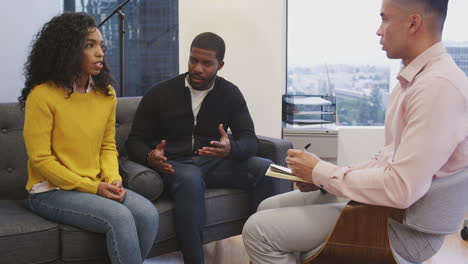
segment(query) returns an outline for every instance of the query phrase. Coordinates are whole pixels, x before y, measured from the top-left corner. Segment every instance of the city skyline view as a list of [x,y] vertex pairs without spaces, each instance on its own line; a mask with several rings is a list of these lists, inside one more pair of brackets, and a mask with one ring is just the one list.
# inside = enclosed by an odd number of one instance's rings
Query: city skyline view
[[[318,2],[307,0],[288,0],[288,65],[340,64],[359,64],[388,65],[390,61],[386,56],[379,43],[380,39],[376,33],[381,21],[380,15],[381,1],[375,0],[360,0],[356,1],[340,0],[331,0]],[[464,0],[449,0],[448,15],[444,26],[443,41],[455,45],[468,45],[468,32],[463,25],[468,25],[468,17],[465,13],[468,9],[468,1]]]
[[[396,83],[396,76],[401,67],[401,60],[389,60],[379,44],[380,38],[376,33],[381,21],[380,15],[381,1],[371,0],[348,1],[344,0],[331,0],[318,4],[314,1],[302,0],[288,0],[288,58],[287,85],[286,89],[288,96],[321,95],[330,95],[336,97],[336,125],[381,126],[384,122],[384,116],[389,94]],[[468,8],[468,0],[450,0],[448,14],[444,28],[443,41],[448,51],[462,70],[468,75],[468,33],[462,25],[468,25],[468,18],[464,13]],[[308,117],[303,111],[297,114],[303,123]],[[298,105],[296,109],[306,109],[311,106]],[[317,118],[310,116],[310,120]]]

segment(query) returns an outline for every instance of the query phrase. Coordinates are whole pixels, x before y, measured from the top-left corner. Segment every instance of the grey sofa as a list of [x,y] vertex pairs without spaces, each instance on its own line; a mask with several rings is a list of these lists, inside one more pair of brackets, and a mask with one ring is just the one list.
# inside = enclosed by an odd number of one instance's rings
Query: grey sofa
[[[0,263],[16,264],[23,263],[103,263],[107,258],[105,239],[103,235],[89,232],[70,226],[49,221],[34,214],[27,209],[26,201],[27,193],[24,188],[27,177],[27,156],[24,145],[22,133],[24,114],[18,107],[17,103],[0,103]],[[152,199],[160,214],[160,226],[158,235],[149,257],[151,257],[178,250],[173,224],[172,205],[171,201],[161,198],[155,199],[160,193],[162,186],[159,176],[153,171],[145,167],[126,161],[124,143],[128,135],[135,110],[141,98],[137,97],[130,98],[118,98],[116,125],[116,141],[121,161],[121,171],[125,184],[148,198]],[[207,221],[204,233],[205,243],[240,234],[244,223],[249,216],[248,204],[249,192],[236,189],[208,189],[206,193]],[[268,158],[276,163],[284,165],[284,159],[286,151],[293,146],[288,141],[260,136],[260,156]],[[281,192],[292,190],[292,184],[288,181],[281,181]]]

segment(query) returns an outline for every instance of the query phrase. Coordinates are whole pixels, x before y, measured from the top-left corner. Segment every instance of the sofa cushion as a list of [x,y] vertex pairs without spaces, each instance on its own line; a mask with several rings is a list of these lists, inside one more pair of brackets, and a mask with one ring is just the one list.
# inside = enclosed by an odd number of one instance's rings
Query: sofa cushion
[[23,126],[24,114],[19,108],[18,103],[1,103],[0,106],[0,162],[0,199],[11,200],[18,200],[27,198],[27,193],[24,187],[26,185],[27,177],[27,157],[23,137]]
[[243,190],[237,189],[208,189],[205,195],[206,203],[207,221],[206,226],[213,226],[242,219],[248,218],[250,215],[250,204],[249,193]]
[[0,263],[42,263],[58,259],[60,255],[59,234],[58,224],[49,221],[35,214],[26,208],[25,201],[21,200],[1,200],[0,203],[1,212],[0,217]]
[[151,201],[156,200],[160,196],[163,191],[163,182],[161,177],[158,173],[151,169],[138,163],[128,160],[122,159],[122,157],[119,161],[119,165],[120,173],[123,178],[123,183],[125,187],[145,197]]
[[71,261],[98,260],[103,260],[107,258],[107,251],[105,235],[97,233],[89,232],[72,226],[66,225],[60,225],[62,253],[61,258],[65,261]]
[[117,106],[116,111],[116,131],[115,136],[117,149],[120,156],[123,157],[127,156],[125,145],[127,138],[131,128],[135,112],[141,99],[141,95],[140,97],[122,97],[118,98]]

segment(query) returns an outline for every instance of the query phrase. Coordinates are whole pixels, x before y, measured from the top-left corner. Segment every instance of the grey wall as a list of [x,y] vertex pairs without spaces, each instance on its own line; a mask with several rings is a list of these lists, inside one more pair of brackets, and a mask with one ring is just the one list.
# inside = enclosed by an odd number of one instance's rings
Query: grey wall
[[23,66],[26,60],[33,37],[42,26],[46,22],[52,17],[60,13],[61,9],[61,0],[16,0],[12,1],[1,1],[2,13],[0,17],[0,33],[1,37],[0,46],[0,79],[1,83],[0,90],[0,102],[9,102],[16,101],[20,91],[24,85],[23,70]]

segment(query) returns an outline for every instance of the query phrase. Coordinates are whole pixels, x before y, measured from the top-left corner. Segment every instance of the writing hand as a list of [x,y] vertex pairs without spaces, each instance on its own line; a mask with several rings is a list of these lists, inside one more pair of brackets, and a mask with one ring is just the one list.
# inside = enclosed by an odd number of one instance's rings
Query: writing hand
[[165,150],[166,140],[162,140],[150,154],[148,158],[148,162],[149,166],[156,168],[160,171],[164,173],[169,173],[171,174],[175,172],[171,164],[167,163],[167,158],[165,155]]
[[[97,195],[119,202],[121,202],[124,200],[126,192],[125,190],[122,190],[122,188],[115,185],[104,182],[100,182],[98,186]],[[118,181],[119,183],[121,187],[120,181]],[[117,181],[117,180],[113,182],[113,183]]]
[[288,155],[285,159],[289,167],[295,175],[307,181],[311,181],[312,177],[312,170],[317,164],[320,160],[315,154],[301,150],[290,149],[287,153]]
[[223,158],[227,157],[230,153],[231,152],[231,148],[230,141],[228,135],[224,129],[223,124],[220,124],[218,127],[219,132],[221,136],[219,141],[212,141],[209,143],[215,147],[204,147],[198,150],[199,155],[216,157]]

